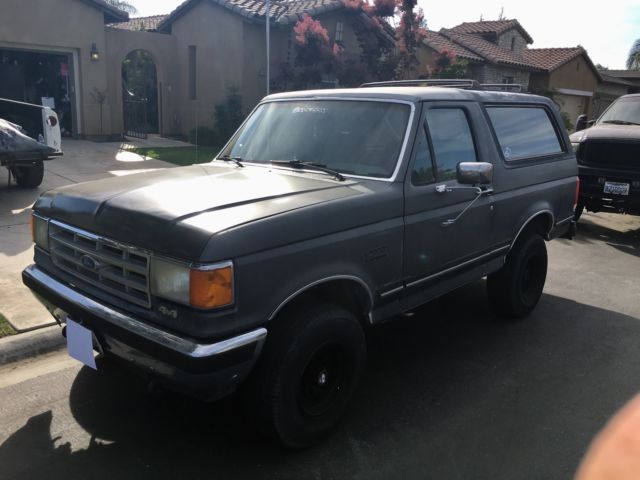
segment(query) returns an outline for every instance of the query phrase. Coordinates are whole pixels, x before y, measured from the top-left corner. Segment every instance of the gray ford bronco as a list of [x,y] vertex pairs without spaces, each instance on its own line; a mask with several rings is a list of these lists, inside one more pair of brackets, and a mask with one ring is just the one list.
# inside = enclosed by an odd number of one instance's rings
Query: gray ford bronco
[[216,159],[207,164],[157,171],[63,187],[42,194],[33,208],[35,263],[24,270],[23,279],[65,329],[70,353],[93,367],[93,350],[124,361],[169,386],[214,399],[238,390],[260,429],[296,449],[315,443],[332,429],[346,410],[364,368],[366,353],[365,331],[463,285],[487,277],[488,296],[498,316],[516,318],[528,315],[541,297],[547,270],[546,240],[571,233],[577,190],[577,163],[557,108],[549,99],[533,95],[443,87],[379,86],[367,88],[286,93],[267,96],[254,110]]

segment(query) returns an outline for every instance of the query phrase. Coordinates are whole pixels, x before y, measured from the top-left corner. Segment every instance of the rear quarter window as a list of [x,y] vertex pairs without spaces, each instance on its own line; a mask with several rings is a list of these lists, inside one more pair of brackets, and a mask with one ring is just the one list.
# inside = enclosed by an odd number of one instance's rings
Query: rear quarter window
[[525,159],[534,159],[561,154],[564,151],[552,119],[544,107],[522,106],[487,106],[486,109],[504,157],[506,162]]

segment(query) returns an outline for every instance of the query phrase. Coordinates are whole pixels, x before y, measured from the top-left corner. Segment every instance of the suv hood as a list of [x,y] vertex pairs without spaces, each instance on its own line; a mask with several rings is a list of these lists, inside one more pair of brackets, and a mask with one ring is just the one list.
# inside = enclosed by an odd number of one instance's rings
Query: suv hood
[[40,214],[105,237],[157,252],[181,258],[196,260],[212,235],[241,225],[285,212],[332,200],[358,195],[357,183],[349,180],[339,182],[321,174],[299,174],[283,169],[249,166],[241,168],[224,165],[208,164],[162,170],[89,182],[58,188],[44,193],[33,207]]
[[589,128],[574,133],[570,135],[570,141],[576,143],[591,140],[610,140],[633,141],[640,141],[640,126],[636,125],[597,124]]

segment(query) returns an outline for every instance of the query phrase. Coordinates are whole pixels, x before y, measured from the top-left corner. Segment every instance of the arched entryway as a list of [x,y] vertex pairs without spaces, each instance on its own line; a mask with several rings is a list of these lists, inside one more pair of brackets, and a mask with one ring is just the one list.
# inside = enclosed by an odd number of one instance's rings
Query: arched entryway
[[142,138],[146,138],[147,134],[159,132],[158,86],[156,65],[150,53],[143,50],[135,50],[130,52],[122,63],[122,81],[124,125],[125,135]]

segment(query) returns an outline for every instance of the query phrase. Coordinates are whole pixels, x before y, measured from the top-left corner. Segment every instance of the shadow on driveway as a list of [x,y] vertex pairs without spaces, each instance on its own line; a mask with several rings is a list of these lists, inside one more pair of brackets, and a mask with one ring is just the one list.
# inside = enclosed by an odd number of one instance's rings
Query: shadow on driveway
[[484,296],[484,282],[478,282],[446,296],[417,311],[412,318],[377,328],[370,334],[368,367],[347,419],[325,443],[303,452],[287,452],[262,440],[244,418],[235,397],[209,404],[172,394],[151,395],[137,378],[102,359],[98,373],[85,368],[78,373],[70,393],[71,412],[78,424],[95,438],[88,449],[74,452],[50,434],[51,411],[38,414],[0,446],[0,462],[3,478],[100,478],[333,479],[412,478],[457,479],[570,479],[591,439],[610,415],[633,395],[640,385],[640,320],[546,294],[530,319],[515,323],[497,323]]
[[[613,247],[622,252],[640,257],[640,222],[630,228],[622,230],[614,228],[610,228],[600,223],[597,223],[587,217],[582,217],[578,225],[578,231],[577,236],[573,239],[578,243],[586,243],[590,244],[597,243],[605,243]],[[619,214],[609,214],[607,217],[601,218],[601,220],[616,220],[618,215],[622,218],[628,219],[629,216],[624,217]],[[614,225],[619,228],[625,228],[617,222]],[[630,217],[634,219],[640,219],[640,217]]]

